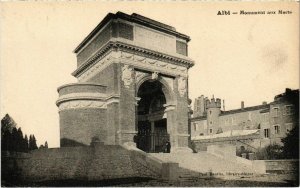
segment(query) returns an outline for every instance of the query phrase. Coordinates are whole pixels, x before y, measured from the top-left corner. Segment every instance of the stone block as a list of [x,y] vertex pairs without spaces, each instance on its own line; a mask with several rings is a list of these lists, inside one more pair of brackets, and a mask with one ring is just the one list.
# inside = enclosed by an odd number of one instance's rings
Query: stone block
[[249,156],[249,160],[254,160],[255,156],[254,153],[250,153],[248,154]]
[[178,163],[162,163],[162,170],[161,168],[162,179],[172,181],[178,180],[179,174],[179,167]]
[[261,160],[253,160],[253,169],[255,173],[261,174],[265,174],[266,172],[266,165],[265,161]]
[[247,154],[245,153],[240,154],[243,156],[241,157],[246,159],[247,157],[246,158]]

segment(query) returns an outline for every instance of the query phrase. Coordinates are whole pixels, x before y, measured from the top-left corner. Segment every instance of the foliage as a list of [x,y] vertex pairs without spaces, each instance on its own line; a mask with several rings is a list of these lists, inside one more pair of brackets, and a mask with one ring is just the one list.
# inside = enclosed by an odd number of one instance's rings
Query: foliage
[[29,140],[29,150],[33,150],[38,149],[36,142],[35,136],[34,135],[30,135]]
[[286,137],[281,139],[281,140],[283,144],[282,150],[283,154],[283,157],[287,159],[298,159],[299,157],[299,126],[295,126],[287,135]]
[[18,130],[14,127],[10,133],[9,129],[7,129],[2,132],[1,146],[1,150],[6,151],[12,151],[23,152],[27,152],[28,150],[27,144],[28,140],[26,134],[24,138],[23,135],[21,128],[18,129]]
[[250,153],[253,153],[253,151],[248,149],[249,148],[245,148],[244,146],[240,146],[242,147],[236,149],[236,156],[237,156],[241,157],[243,153],[246,153],[248,157],[249,152]]
[[275,144],[274,145],[270,145],[260,149],[256,152],[256,158],[259,160],[268,160],[283,159],[282,148],[282,146]]
[[[20,127],[17,129],[15,121],[7,114],[6,114],[4,118],[1,121],[1,151],[5,151],[28,152],[29,150],[33,150],[38,148],[36,142],[35,136],[34,135],[30,135],[29,140],[27,136],[28,135],[23,136],[23,133]],[[45,148],[48,148],[48,144],[49,143],[45,142]]]
[[6,114],[1,121],[1,139],[3,135],[6,131],[9,131],[11,133],[13,128],[15,128],[17,124],[15,122],[8,114]]

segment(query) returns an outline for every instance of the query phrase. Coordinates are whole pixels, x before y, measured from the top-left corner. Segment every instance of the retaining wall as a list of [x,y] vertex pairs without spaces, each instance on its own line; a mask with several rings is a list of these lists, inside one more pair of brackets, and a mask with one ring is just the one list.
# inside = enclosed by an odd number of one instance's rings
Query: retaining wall
[[295,160],[291,159],[292,160],[264,160],[264,161],[266,168],[266,172],[269,173],[290,173],[299,172],[299,160]]
[[131,152],[118,145],[110,145],[96,144],[93,146],[69,147],[46,149],[39,149],[27,154],[9,155],[2,156],[2,177],[16,177],[30,181],[55,180],[71,179],[94,180],[135,177],[157,177],[156,172],[149,170],[147,163],[143,166],[136,162],[136,156],[131,154]]

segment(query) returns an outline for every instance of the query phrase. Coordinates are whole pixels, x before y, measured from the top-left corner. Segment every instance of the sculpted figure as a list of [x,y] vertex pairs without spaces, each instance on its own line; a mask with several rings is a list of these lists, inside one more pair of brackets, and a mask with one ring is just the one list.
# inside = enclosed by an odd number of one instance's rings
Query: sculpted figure
[[152,72],[152,80],[157,80],[158,78],[158,72],[156,70],[153,74]]
[[182,77],[179,77],[178,82],[178,90],[181,97],[183,97],[187,90],[186,82],[186,78]]
[[132,75],[133,68],[129,67],[129,65],[124,65],[122,68],[122,81],[124,82],[124,86],[128,88],[129,88],[129,87],[133,80]]

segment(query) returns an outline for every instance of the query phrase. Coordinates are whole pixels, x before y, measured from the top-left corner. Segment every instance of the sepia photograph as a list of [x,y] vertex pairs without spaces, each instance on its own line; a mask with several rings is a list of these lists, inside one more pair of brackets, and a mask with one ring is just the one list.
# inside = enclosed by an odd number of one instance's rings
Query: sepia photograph
[[1,162],[1,187],[7,187],[294,187],[299,187],[299,2],[294,1],[125,1],[2,1],[0,5],[0,46]]

